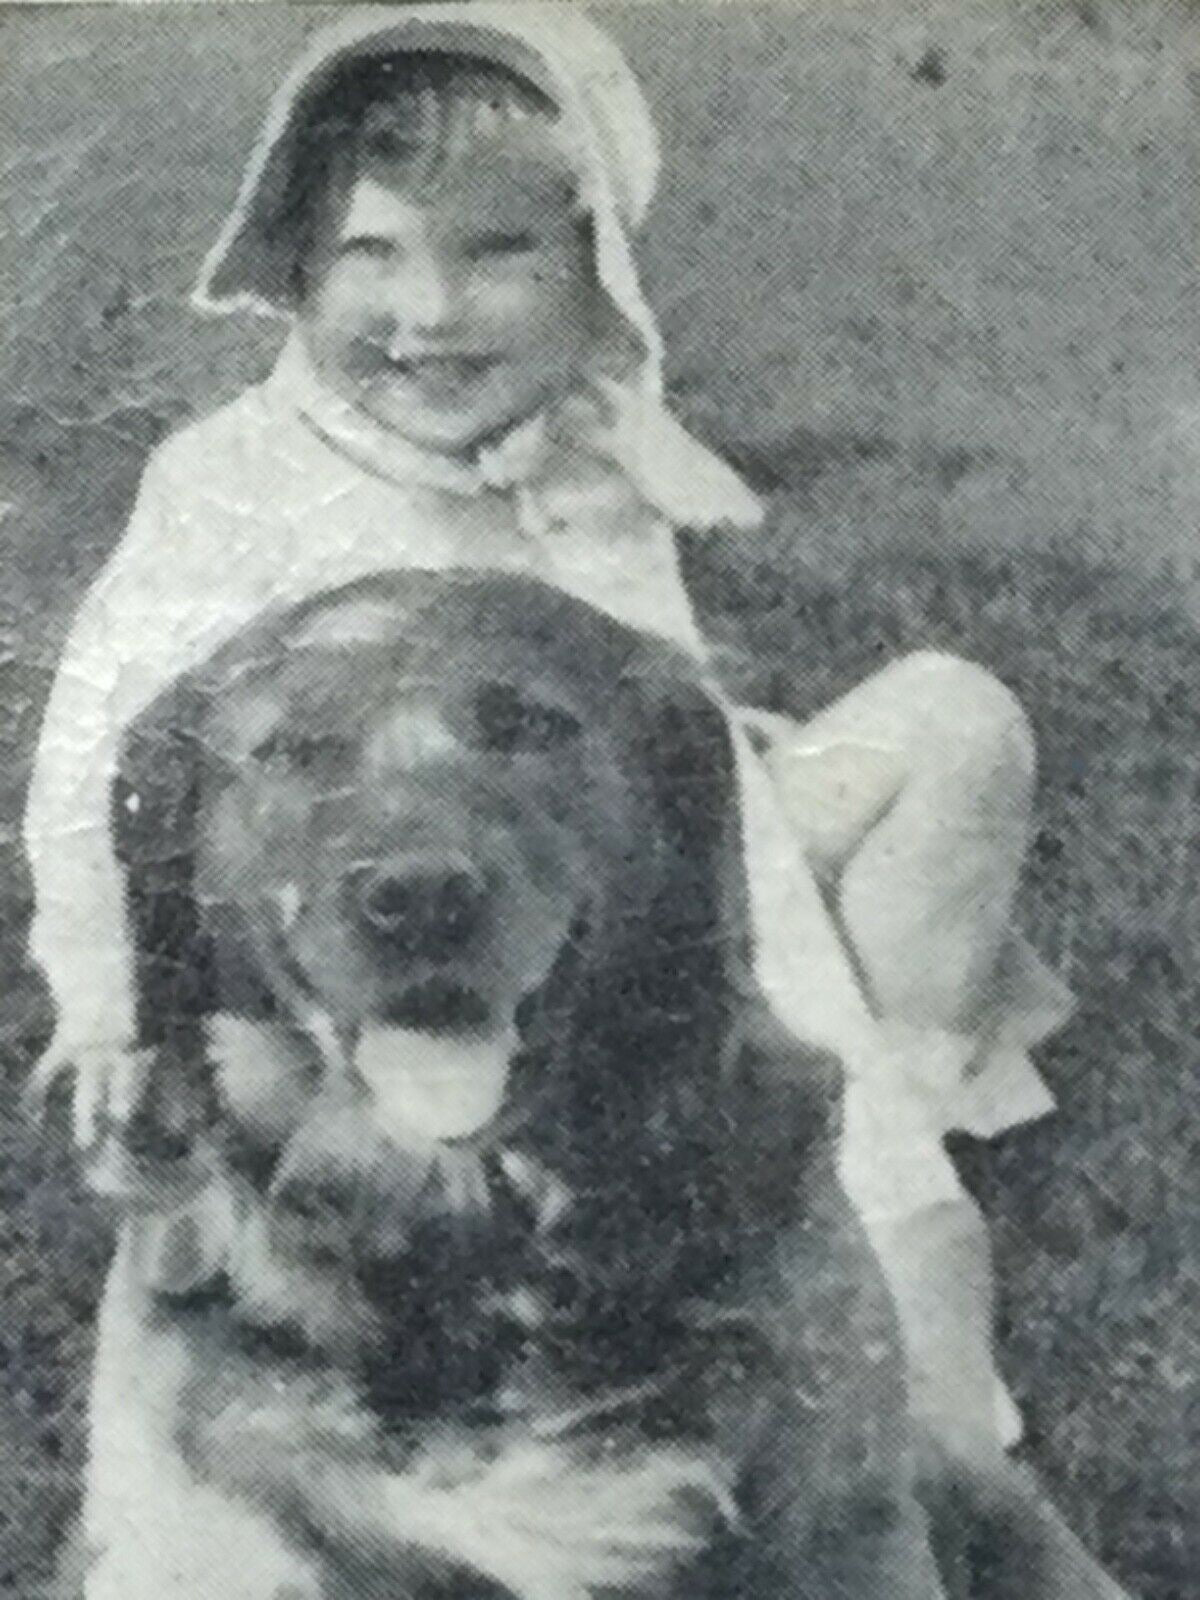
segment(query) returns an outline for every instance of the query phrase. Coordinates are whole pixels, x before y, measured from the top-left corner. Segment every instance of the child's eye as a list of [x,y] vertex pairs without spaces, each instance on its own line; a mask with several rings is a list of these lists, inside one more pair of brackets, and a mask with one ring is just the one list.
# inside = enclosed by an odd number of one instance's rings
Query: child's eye
[[338,248],[340,256],[367,260],[386,261],[391,260],[394,254],[394,248],[391,242],[379,236],[357,235],[342,240]]
[[538,240],[533,230],[521,230],[505,231],[497,230],[473,236],[466,246],[467,255],[473,259],[526,255],[531,253],[537,248]]

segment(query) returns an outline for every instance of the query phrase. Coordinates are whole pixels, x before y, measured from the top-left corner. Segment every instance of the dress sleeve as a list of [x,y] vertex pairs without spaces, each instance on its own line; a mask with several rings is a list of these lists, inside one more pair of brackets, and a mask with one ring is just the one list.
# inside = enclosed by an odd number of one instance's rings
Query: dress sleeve
[[74,1048],[130,1041],[134,1030],[133,968],[122,877],[116,859],[109,816],[110,792],[123,728],[171,677],[164,653],[164,612],[171,613],[163,588],[170,583],[173,524],[178,520],[153,459],[146,472],[126,536],[86,597],[69,634],[46,709],[32,773],[24,829],[35,901],[29,951],[42,967],[58,1009],[56,1045]]

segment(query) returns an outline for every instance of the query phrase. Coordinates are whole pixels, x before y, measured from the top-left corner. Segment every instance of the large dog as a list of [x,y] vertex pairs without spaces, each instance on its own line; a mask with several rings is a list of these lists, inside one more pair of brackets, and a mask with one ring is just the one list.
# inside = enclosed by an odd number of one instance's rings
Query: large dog
[[207,1597],[505,1595],[520,1600],[594,1600],[600,1596],[933,1600],[941,1593],[912,1489],[897,1338],[879,1276],[834,1179],[837,1074],[772,1031],[750,983],[733,751],[723,717],[691,661],[540,584],[498,575],[404,574],[360,583],[259,623],[153,705],[127,736],[113,812],[138,947],[147,1094],[119,1134],[132,1206],[101,1327],[91,1472],[92,1595]]

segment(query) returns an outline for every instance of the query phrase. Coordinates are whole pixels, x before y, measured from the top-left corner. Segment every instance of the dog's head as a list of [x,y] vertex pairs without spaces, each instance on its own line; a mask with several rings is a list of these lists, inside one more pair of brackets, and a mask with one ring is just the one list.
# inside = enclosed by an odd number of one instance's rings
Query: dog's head
[[[325,596],[251,629],[149,710],[127,738],[116,815],[149,989],[143,1007],[147,1030],[160,1037],[185,1014],[273,1017],[316,1031],[373,1087],[382,1115],[404,1116],[423,1095],[435,1120],[438,1075],[452,1085],[449,1134],[464,1134],[501,1109],[507,1068],[540,1052],[571,1060],[575,1092],[619,1112],[689,1044],[712,1037],[731,968],[744,959],[733,760],[724,718],[687,658],[532,580],[466,573],[386,575]],[[619,1083],[594,1080],[618,1043],[626,1050]]]
[[[319,1339],[378,1324],[351,1302],[367,1277],[409,1307],[442,1306],[439,1327],[469,1327],[485,1279],[538,1288],[540,1308],[610,1367],[662,1354],[647,1328],[670,1325],[679,1299],[706,1292],[728,1261],[728,1155],[741,1134],[753,1145],[743,1189],[795,1193],[797,1170],[790,1063],[783,1095],[746,1080],[746,1054],[729,1050],[750,992],[734,758],[725,717],[692,660],[533,580],[465,573],[387,575],[329,594],[250,629],[148,711],[127,738],[115,813],[141,951],[147,1042],[186,1038],[189,1025],[210,1049],[231,1026],[255,1033],[262,1048],[217,1062],[223,1113],[257,1142],[269,1219],[239,1271],[247,1293]],[[486,1194],[465,1228],[473,1186],[502,1149],[526,1162],[524,1196]],[[530,1212],[553,1213],[565,1191],[567,1219],[538,1234],[530,1269]],[[384,1321],[413,1350],[420,1343],[403,1308],[391,1303]],[[440,1334],[424,1391],[453,1364]],[[468,1335],[467,1360],[493,1347]]]

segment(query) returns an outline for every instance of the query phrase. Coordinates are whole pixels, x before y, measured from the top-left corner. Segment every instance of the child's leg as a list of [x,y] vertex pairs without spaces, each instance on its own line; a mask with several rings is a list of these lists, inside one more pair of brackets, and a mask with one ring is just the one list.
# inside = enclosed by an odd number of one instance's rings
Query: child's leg
[[989,1243],[984,1222],[966,1195],[894,1218],[875,1218],[867,1227],[893,1293],[905,1341],[911,1402],[917,1416],[956,1457],[989,1457],[1009,1442],[1000,1409],[1007,1395],[998,1380],[992,1354],[992,1271]]
[[948,657],[922,653],[892,665],[775,746],[772,762],[783,801],[833,902],[846,941],[889,1045],[874,1082],[849,1085],[844,1173],[891,1285],[908,1348],[914,1410],[956,1451],[993,1454],[1012,1437],[999,1412],[1005,1401],[991,1357],[991,1260],[984,1222],[957,1182],[939,1137],[954,1121],[947,1097],[988,1041],[989,1004],[1005,943],[1027,835],[1035,750],[1025,715],[1011,693],[983,670]]
[[880,1018],[923,1028],[969,1033],[979,1025],[1006,936],[1028,832],[1036,754],[1027,720],[1014,695],[983,669],[947,656],[923,653],[900,659],[820,714],[777,750],[773,761],[787,811],[800,831],[810,862],[833,890],[843,929]]
[[[859,1213],[890,1288],[905,1347],[910,1404],[914,1416],[951,1454],[984,1463],[996,1460],[1019,1435],[1019,1420],[1004,1414],[1012,1405],[994,1364],[992,1337],[992,1273],[989,1241],[982,1217],[960,1183],[938,1135],[923,1118],[919,1098],[905,1096],[904,1087],[885,1095],[877,1086],[852,1079],[847,1083],[839,1167],[844,1186]],[[899,1075],[905,1063],[888,1060],[885,1069]]]

